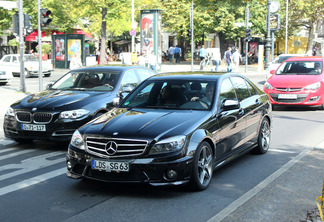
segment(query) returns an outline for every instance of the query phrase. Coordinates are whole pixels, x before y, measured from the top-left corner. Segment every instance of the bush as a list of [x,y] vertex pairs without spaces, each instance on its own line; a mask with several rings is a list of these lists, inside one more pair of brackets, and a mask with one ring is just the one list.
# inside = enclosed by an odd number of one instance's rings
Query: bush
[[[50,54],[51,52],[51,45],[49,44],[43,43],[42,46],[42,54]],[[36,49],[38,53],[38,45],[36,48]]]

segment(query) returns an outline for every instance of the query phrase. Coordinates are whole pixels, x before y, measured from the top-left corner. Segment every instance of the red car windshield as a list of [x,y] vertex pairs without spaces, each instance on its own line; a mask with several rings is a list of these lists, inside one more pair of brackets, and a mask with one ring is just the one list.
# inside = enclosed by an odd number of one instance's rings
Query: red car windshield
[[287,61],[289,62],[284,62],[278,69],[276,73],[276,75],[318,75],[322,73],[323,69],[323,65],[321,61]]

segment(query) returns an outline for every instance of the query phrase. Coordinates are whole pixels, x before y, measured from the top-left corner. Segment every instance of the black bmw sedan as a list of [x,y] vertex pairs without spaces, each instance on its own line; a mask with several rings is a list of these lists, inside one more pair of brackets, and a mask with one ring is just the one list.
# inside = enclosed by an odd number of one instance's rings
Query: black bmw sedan
[[4,120],[4,132],[6,137],[11,138],[19,142],[30,142],[34,140],[44,140],[69,141],[75,130],[86,123],[108,111],[118,104],[120,99],[124,97],[143,80],[157,73],[144,67],[109,66],[89,67],[73,70],[64,75],[48,88],[48,90],[35,94],[30,95],[19,101],[11,105],[6,112]]
[[246,78],[238,74],[231,73],[216,75],[212,73],[199,74],[179,73],[169,73],[151,77],[143,82],[127,96],[119,106],[83,126],[74,132],[67,152],[67,176],[73,178],[86,178],[111,182],[142,182],[154,185],[171,185],[188,184],[196,190],[205,190],[210,183],[214,170],[241,155],[249,151],[261,154],[266,153],[270,145],[271,121],[271,107],[268,96]]

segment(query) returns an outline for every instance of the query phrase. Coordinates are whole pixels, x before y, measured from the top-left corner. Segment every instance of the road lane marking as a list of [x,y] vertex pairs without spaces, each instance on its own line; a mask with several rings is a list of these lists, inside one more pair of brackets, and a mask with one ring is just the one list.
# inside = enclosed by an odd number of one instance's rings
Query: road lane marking
[[25,188],[42,182],[50,179],[61,175],[66,173],[66,169],[65,167],[57,170],[52,171],[45,174],[44,174],[31,178],[25,180],[8,186],[1,188],[0,189],[0,196],[2,196],[9,193]]
[[25,154],[30,152],[37,151],[34,149],[30,149],[26,150],[23,150],[12,153],[6,155],[0,156],[0,160],[9,159],[7,158],[15,157],[19,155]]
[[286,150],[274,149],[269,149],[269,152],[274,152],[287,153],[297,153],[295,152]]
[[6,146],[14,143],[14,141],[13,140],[5,139],[0,139],[0,147]]
[[50,158],[55,157],[59,155],[66,154],[63,152],[58,152],[60,151],[56,152],[48,153],[46,154],[37,156],[21,161],[21,163],[15,164],[11,164],[5,165],[0,167],[0,172],[2,171],[16,169],[15,171],[0,175],[0,181],[3,180],[16,176],[33,171],[47,167],[61,162],[63,163],[66,159],[65,157],[61,157],[56,159],[50,160],[47,159]]
[[[17,150],[18,148],[5,148],[5,149],[0,150],[0,154],[5,152],[11,152],[11,151],[14,151]],[[1,142],[0,142],[1,143]],[[2,144],[1,145],[2,145]]]
[[241,206],[261,191],[272,182],[283,174],[304,157],[310,152],[315,149],[324,149],[324,141],[314,147],[307,148],[284,165],[272,174],[253,188],[234,201],[229,205],[221,211],[207,221],[208,222],[217,222],[221,221],[234,212],[237,208]]

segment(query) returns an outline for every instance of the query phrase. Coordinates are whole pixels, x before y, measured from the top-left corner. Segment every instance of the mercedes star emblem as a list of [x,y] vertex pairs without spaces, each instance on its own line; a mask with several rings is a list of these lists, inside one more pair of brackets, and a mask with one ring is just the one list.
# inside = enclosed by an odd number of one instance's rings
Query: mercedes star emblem
[[116,142],[112,141],[109,141],[106,145],[105,149],[107,154],[110,155],[114,155],[117,151],[118,146]]

